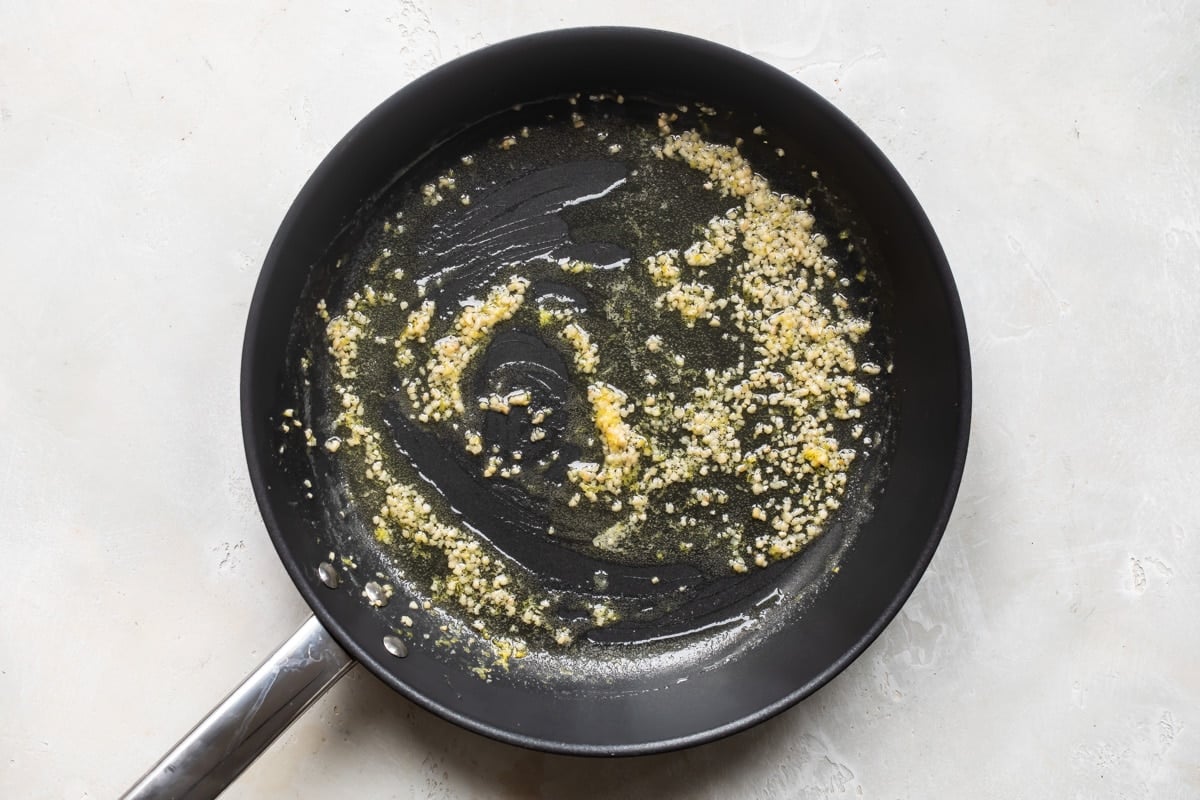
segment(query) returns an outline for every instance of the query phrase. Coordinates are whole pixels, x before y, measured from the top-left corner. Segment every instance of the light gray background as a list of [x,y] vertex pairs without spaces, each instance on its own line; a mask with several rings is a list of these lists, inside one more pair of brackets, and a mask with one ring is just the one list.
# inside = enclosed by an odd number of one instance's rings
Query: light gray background
[[248,301],[267,245],[296,191],[329,148],[374,105],[424,70],[484,44],[543,28],[614,22],[680,29],[739,47],[796,75],[852,117],[893,160],[927,210],[955,269],[972,337],[976,411],[967,471],[953,519],[930,570],[896,621],[850,669],[810,701],[745,735],[691,752],[629,761],[595,762],[538,755],[487,741],[430,717],[357,669],[274,746],[228,793],[229,798],[738,797],[1200,797],[1200,550],[1200,371],[1200,4],[1183,2],[837,3],[668,3],[621,0],[587,10],[551,3],[313,2],[97,3],[0,1],[0,325],[0,541],[4,558],[0,623],[0,797],[109,798],[125,788],[308,613],[274,555],[252,498],[240,444],[237,369]]

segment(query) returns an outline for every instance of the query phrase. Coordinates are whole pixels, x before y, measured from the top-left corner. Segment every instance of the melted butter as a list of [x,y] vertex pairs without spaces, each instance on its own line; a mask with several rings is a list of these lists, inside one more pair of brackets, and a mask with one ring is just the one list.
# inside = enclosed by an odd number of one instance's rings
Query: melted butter
[[[515,176],[505,170],[518,153],[491,146],[477,150],[450,181],[432,181],[439,196],[470,192],[470,204],[400,200],[404,226],[390,226],[366,248],[367,280],[329,319],[326,332],[338,380],[331,405],[339,409],[327,434],[343,441],[334,456],[369,515],[379,543],[405,561],[413,593],[434,598],[463,636],[483,636],[506,670],[514,653],[588,640],[649,643],[737,634],[753,621],[743,612],[720,615],[722,591],[737,599],[736,574],[792,558],[821,532],[857,455],[843,444],[843,419],[865,419],[854,369],[855,345],[871,331],[848,300],[837,306],[820,291],[837,283],[838,265],[823,250],[803,201],[773,192],[738,153],[695,137],[615,125],[597,154],[551,124],[529,133],[561,160]],[[807,427],[788,426],[798,398],[834,394],[839,385],[852,399],[844,406],[819,401]],[[790,374],[787,365],[809,355],[800,345],[836,341],[847,346],[822,357],[816,373]],[[790,237],[792,272],[772,259],[771,240]],[[681,617],[705,586],[716,613]],[[785,431],[798,436],[785,460],[773,456]],[[788,313],[806,304],[808,317]]]

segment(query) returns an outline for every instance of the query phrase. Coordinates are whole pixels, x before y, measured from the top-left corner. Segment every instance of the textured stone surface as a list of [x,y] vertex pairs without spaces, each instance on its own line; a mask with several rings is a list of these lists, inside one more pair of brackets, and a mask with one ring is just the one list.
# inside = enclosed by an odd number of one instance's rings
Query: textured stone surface
[[251,495],[238,433],[237,370],[247,303],[270,236],[308,173],[348,128],[388,94],[430,67],[489,42],[544,28],[609,21],[679,29],[738,46],[791,72],[846,111],[887,152],[925,206],[954,266],[970,327],[976,380],[974,437],[962,492],[945,540],[919,589],[880,639],[837,680],[805,704],[740,737],[689,752],[613,763],[551,757],[497,745],[428,716],[357,669],[299,722],[228,792],[228,798],[743,797],[1200,797],[1200,493],[1200,375],[1193,366],[1200,327],[1200,7],[1193,3],[892,4],[891,8],[829,3],[688,4],[607,3],[593,11],[521,1],[477,7],[416,1],[291,4],[263,1],[198,3],[0,3],[0,245],[5,336],[0,341],[0,540],[6,560],[0,639],[0,797],[114,797],[305,617],[306,610],[275,557]]

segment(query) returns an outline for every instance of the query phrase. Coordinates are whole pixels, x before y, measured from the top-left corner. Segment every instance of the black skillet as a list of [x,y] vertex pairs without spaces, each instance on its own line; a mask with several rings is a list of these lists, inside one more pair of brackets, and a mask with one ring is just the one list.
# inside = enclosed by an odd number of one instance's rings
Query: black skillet
[[[933,556],[951,511],[967,449],[970,400],[969,357],[965,327],[951,272],[929,222],[900,176],[864,134],[826,101],[784,73],[737,51],[683,35],[631,28],[590,28],[538,34],[491,46],[442,66],[396,93],[353,129],[319,166],[290,209],[266,257],[249,314],[242,373],[242,421],[251,478],[265,522],[281,558],[315,617],[130,792],[129,797],[198,797],[215,795],[355,660],[402,695],[460,726],[506,742],[552,752],[588,755],[646,754],[705,743],[763,721],[816,691],[857,657],[897,613]],[[500,114],[544,100],[598,92],[676,103],[707,102],[748,130],[758,124],[787,145],[787,156],[771,167],[797,177],[819,174],[819,185],[807,184],[834,210],[830,222],[848,227],[877,278],[879,317],[894,368],[889,380],[890,435],[869,493],[864,486],[854,524],[837,528],[850,544],[807,553],[779,572],[781,586],[812,586],[778,624],[747,627],[739,640],[708,653],[695,647],[673,661],[661,647],[648,668],[615,675],[601,663],[564,682],[495,670],[481,680],[476,655],[432,646],[397,627],[400,605],[375,610],[363,600],[362,589],[377,567],[375,549],[364,545],[355,570],[329,559],[359,533],[340,527],[336,494],[318,485],[315,504],[304,481],[317,461],[280,432],[281,410],[300,402],[296,332],[311,315],[312,286],[328,284],[336,247],[357,236],[390,185],[421,166],[439,144],[469,136]],[[737,593],[734,604],[745,611],[776,595],[761,580]],[[561,547],[549,564],[566,574],[592,562]]]

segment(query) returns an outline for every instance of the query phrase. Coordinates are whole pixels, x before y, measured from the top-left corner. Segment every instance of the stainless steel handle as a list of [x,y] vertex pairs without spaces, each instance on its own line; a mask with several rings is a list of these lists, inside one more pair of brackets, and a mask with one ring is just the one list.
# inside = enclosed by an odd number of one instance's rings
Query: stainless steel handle
[[169,752],[123,796],[124,800],[198,800],[216,797],[244,770],[310,705],[347,671],[355,662],[334,640],[315,617],[310,616],[297,632],[292,636]]

